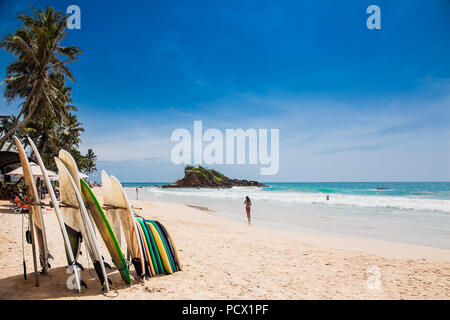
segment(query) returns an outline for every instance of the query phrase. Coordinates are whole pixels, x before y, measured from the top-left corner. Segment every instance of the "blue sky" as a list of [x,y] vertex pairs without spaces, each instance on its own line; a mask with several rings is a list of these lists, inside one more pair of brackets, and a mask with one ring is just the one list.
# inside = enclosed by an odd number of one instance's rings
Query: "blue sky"
[[[71,66],[76,78],[73,88],[73,97],[86,131],[83,135],[82,151],[92,147],[99,156],[98,166],[124,181],[172,181],[182,176],[182,167],[170,162],[171,134],[174,129],[185,128],[193,132],[193,120],[202,120],[205,128],[276,128],[280,129],[280,170],[276,176],[264,177],[259,176],[259,166],[241,165],[215,166],[232,177],[273,181],[450,181],[450,19],[450,0],[414,1],[146,1],[40,1],[0,0],[0,31],[2,35],[18,27],[17,14],[28,10],[29,3],[42,8],[48,5],[65,11],[68,5],[77,4],[81,9],[81,30],[69,30],[65,44],[79,46],[85,53]],[[371,3],[381,7],[381,30],[368,30],[366,9]],[[3,50],[0,54],[0,78],[4,78],[6,65],[13,58]],[[0,97],[0,115],[17,111]]]

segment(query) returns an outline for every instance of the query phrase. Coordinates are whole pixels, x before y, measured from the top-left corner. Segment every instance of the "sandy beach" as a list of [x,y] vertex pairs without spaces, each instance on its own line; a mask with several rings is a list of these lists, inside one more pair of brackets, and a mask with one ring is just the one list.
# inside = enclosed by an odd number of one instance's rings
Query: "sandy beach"
[[[172,311],[179,316],[249,315],[274,317],[282,307],[258,314],[259,300],[450,300],[450,54],[449,1],[345,1],[336,6],[336,1],[178,1],[171,3],[152,1],[117,2],[26,0],[0,0],[0,300],[64,300],[141,300],[154,300],[166,315]],[[61,216],[47,198],[42,201],[43,219],[35,206],[36,237],[31,245],[28,214],[15,213],[53,190],[60,199]],[[230,304],[210,300],[255,300],[254,309],[205,311],[209,306]],[[188,300],[182,310],[160,300]],[[70,272],[80,263],[81,280]],[[305,313],[301,307],[293,306],[294,313]],[[197,307],[192,300],[207,301]]]
[[[101,294],[99,283],[93,278],[86,255],[81,256],[80,261],[85,268],[82,277],[89,286],[80,294],[66,288],[66,264],[62,237],[54,212],[48,211],[44,214],[49,246],[54,259],[48,275],[40,277],[40,287],[34,287],[32,268],[31,246],[25,243],[25,255],[27,263],[28,281],[23,280],[22,264],[21,215],[10,213],[8,201],[1,201],[0,206],[0,266],[3,271],[0,280],[0,299],[315,299],[448,299],[450,295],[450,250],[367,240],[332,238],[277,231],[260,227],[252,227],[214,215],[200,208],[161,202],[132,201],[140,215],[163,222],[171,231],[178,247],[184,271],[136,282],[130,286],[124,284],[116,270],[110,272],[114,290],[106,295]],[[368,278],[379,272],[379,286],[368,286]],[[111,261],[106,248],[101,244],[106,260]]]

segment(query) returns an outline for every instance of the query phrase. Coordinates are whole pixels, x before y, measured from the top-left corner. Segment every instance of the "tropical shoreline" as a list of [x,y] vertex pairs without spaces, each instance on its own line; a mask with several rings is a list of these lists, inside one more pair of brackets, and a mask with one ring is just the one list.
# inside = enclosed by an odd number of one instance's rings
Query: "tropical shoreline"
[[[89,300],[210,300],[393,299],[450,299],[450,59],[448,17],[450,2],[400,1],[370,5],[346,3],[338,6],[332,1],[232,2],[178,2],[170,4],[142,1],[127,4],[36,0],[0,0],[0,201],[0,300]],[[278,310],[238,305],[244,314],[273,315]],[[202,315],[191,302],[182,315]],[[180,314],[180,309],[164,306],[163,312]]]
[[[259,227],[252,227],[184,205],[160,202],[131,201],[140,215],[163,222],[171,231],[179,249],[183,270],[172,275],[151,278],[142,283],[137,282],[130,286],[123,284],[117,271],[111,273],[115,291],[108,296],[119,294],[115,299],[340,299],[447,299],[450,295],[450,250],[365,240],[341,239],[317,236],[311,236]],[[9,204],[2,200],[0,204],[0,250],[5,253],[0,259],[0,265],[3,271],[0,281],[0,299],[113,299],[102,294],[98,284],[86,269],[82,274],[89,288],[78,294],[66,288],[65,258],[61,234],[54,215],[50,211],[44,214],[50,250],[55,258],[48,276],[41,277],[41,287],[35,288],[32,279],[30,245],[24,244],[28,268],[28,281],[23,280],[21,254],[21,216],[6,212]],[[380,272],[380,289],[367,289],[368,272],[374,268]],[[82,254],[81,262],[87,270],[86,257]],[[102,242],[102,252],[110,259]],[[96,194],[100,195],[100,189],[95,189]]]
[[[213,214],[240,222],[246,222],[243,201],[245,196],[249,195],[253,203],[251,215],[254,225],[293,232],[339,238],[368,239],[446,249],[450,249],[450,200],[448,200],[448,183],[441,183],[442,187],[433,194],[420,197],[415,196],[428,188],[422,184],[412,192],[408,183],[406,191],[400,189],[392,190],[389,196],[384,190],[374,194],[366,194],[374,191],[361,188],[361,183],[350,183],[350,188],[334,190],[325,187],[331,183],[321,183],[315,192],[293,189],[297,186],[304,187],[304,183],[280,184],[275,187],[264,188],[244,187],[235,187],[228,189],[209,189],[183,188],[170,190],[152,186],[134,188],[126,184],[125,188],[130,199],[158,201],[205,207],[213,211]],[[405,195],[391,194],[400,191]],[[433,199],[432,196],[441,198]]]

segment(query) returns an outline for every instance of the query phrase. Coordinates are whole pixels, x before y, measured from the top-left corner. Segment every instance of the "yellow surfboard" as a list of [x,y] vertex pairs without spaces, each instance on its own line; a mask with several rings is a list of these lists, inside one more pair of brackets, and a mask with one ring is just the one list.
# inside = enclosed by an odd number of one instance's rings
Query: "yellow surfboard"
[[173,271],[170,264],[169,259],[167,255],[166,250],[158,232],[154,226],[150,223],[147,223],[152,233],[159,251],[162,261],[165,271],[166,271],[170,274],[174,273],[173,272]]
[[[146,250],[147,255],[148,259],[148,263],[150,268],[151,274],[152,272],[151,276],[155,276],[156,274],[155,268],[154,268],[151,256],[151,254],[149,251],[149,245],[145,237],[144,231],[139,223],[135,224],[138,226],[140,234],[141,234],[144,246],[143,250]],[[144,271],[145,273],[145,270]]]
[[176,261],[177,260],[180,270],[181,271],[182,271],[181,262],[175,242],[170,231],[167,227],[168,226],[164,226],[170,238],[170,240],[173,246],[175,257]]

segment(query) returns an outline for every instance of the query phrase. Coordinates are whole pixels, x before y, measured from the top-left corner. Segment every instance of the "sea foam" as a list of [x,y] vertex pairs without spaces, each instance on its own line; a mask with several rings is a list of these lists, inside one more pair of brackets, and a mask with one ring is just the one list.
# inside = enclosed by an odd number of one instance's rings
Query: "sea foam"
[[153,187],[149,189],[156,195],[160,194],[175,195],[187,197],[204,197],[216,199],[240,199],[247,195],[251,197],[253,201],[274,201],[283,203],[306,204],[312,205],[316,204],[376,208],[386,208],[412,210],[431,211],[450,213],[450,200],[440,199],[429,199],[410,196],[356,195],[330,194],[329,200],[325,200],[327,194],[323,193],[293,192],[279,191],[267,191],[263,188],[241,187],[235,187],[228,189],[164,189]]

